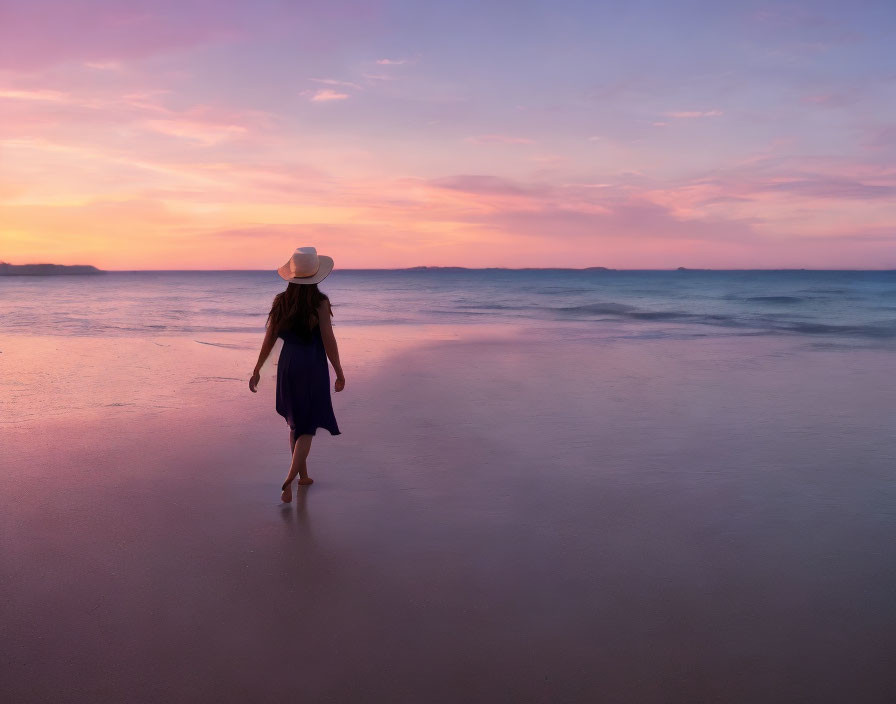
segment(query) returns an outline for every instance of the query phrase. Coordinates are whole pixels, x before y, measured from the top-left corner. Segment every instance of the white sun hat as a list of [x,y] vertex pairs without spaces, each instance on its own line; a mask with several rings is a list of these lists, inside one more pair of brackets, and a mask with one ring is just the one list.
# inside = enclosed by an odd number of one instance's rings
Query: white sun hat
[[300,247],[295,250],[289,261],[278,269],[279,276],[290,283],[301,284],[314,284],[320,282],[332,271],[334,264],[333,258],[325,255],[318,255],[314,247]]

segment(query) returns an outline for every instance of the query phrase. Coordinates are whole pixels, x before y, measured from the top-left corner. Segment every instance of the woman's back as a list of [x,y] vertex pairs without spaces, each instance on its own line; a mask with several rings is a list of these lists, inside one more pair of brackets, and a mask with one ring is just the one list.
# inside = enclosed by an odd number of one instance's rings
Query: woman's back
[[284,340],[284,343],[294,344],[309,345],[318,343],[323,344],[319,325],[316,321],[310,331],[297,326],[285,326],[278,331],[278,337]]

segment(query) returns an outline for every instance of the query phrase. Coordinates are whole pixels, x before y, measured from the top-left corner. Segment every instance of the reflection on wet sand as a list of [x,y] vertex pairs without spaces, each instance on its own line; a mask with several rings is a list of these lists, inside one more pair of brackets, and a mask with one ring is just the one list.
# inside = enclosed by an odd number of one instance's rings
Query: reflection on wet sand
[[313,542],[313,537],[311,533],[311,524],[308,506],[309,502],[309,493],[313,491],[312,487],[298,487],[291,504],[282,504],[279,509],[282,518],[287,528],[287,535],[294,537],[301,537]]

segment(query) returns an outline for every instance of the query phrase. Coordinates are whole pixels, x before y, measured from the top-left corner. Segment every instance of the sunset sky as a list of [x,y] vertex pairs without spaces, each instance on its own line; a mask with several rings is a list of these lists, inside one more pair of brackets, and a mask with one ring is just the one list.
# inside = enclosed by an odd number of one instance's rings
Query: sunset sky
[[0,0],[0,261],[90,263],[106,269],[265,269],[280,266],[297,246],[312,244],[343,267],[395,267],[419,265],[513,266],[896,268],[896,2],[835,2],[463,2],[299,2]]

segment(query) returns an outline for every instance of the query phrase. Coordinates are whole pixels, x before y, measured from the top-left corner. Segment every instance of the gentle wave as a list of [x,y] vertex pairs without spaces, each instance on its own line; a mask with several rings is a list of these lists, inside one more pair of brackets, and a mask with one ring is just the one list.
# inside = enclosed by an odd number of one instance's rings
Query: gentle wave
[[804,298],[793,296],[752,296],[741,299],[745,301],[775,304],[797,304],[807,300]]
[[[745,328],[772,333],[790,333],[812,335],[850,336],[877,339],[887,339],[896,338],[896,320],[891,321],[865,324],[840,324],[828,322],[808,322],[793,320],[785,320],[769,316],[741,316],[725,314],[703,314],[680,311],[660,311],[638,310],[629,305],[612,303],[599,303],[570,307],[554,308],[553,311],[564,316],[574,316],[588,318],[596,315],[611,316],[636,320],[696,324],[735,328]],[[776,299],[789,297],[771,297]]]
[[[594,272],[567,270],[439,270],[431,271],[335,271],[322,287],[332,298],[336,325],[492,324],[549,321],[597,332],[610,322],[638,335],[782,334],[880,341],[896,339],[896,320],[891,303],[896,293],[896,272],[625,272]],[[219,277],[205,272],[112,272],[106,276],[66,282],[0,279],[0,331],[8,335],[51,334],[99,337],[262,333],[273,296],[284,288],[281,279],[267,272],[226,272],[229,286],[221,287]]]

